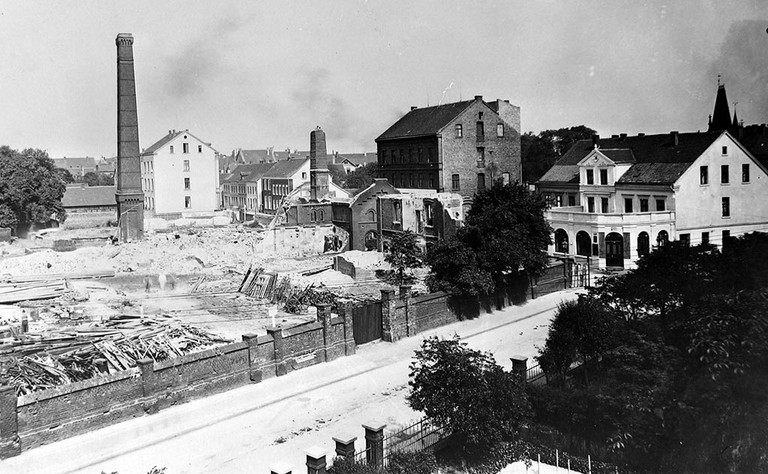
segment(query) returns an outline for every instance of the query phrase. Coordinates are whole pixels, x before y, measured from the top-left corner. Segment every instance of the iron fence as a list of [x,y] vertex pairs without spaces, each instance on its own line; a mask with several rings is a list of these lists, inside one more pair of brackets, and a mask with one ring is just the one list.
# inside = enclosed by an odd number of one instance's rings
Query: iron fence
[[426,417],[406,427],[391,433],[384,440],[384,455],[385,463],[390,454],[398,452],[403,452],[422,451],[431,448],[441,441],[447,438],[450,433],[448,429],[437,425],[430,419]]

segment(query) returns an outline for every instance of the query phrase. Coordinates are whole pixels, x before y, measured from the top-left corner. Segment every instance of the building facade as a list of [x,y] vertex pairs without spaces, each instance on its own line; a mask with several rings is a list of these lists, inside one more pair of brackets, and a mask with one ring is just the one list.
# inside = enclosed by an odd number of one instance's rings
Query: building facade
[[682,240],[691,244],[708,243],[720,245],[729,237],[751,232],[768,230],[768,203],[759,197],[768,195],[768,170],[727,131],[723,132],[628,136],[616,135],[608,139],[594,138],[577,142],[537,183],[537,190],[546,195],[551,205],[547,217],[554,230],[551,253],[577,255],[596,258],[601,267],[630,268],[638,258],[650,252],[653,246],[663,245],[670,240]]
[[261,212],[262,208],[262,178],[267,171],[273,166],[273,163],[260,163],[258,164],[238,165],[231,173],[226,176],[222,184],[222,196],[224,208],[238,211],[238,215],[241,220],[249,220],[255,217],[256,213]]
[[276,162],[270,168],[264,175],[262,179],[262,209],[264,213],[275,214],[280,207],[282,202],[291,192],[302,184],[309,181],[310,165],[310,158],[304,159],[293,159]]
[[182,213],[203,213],[212,212],[218,209],[217,193],[219,186],[219,177],[216,150],[186,130],[181,131],[171,130],[168,134],[141,153],[141,176],[144,193],[144,206],[147,211],[156,216],[176,216]]
[[440,192],[453,192],[463,196],[465,203],[469,204],[477,191],[482,190],[498,181],[506,183],[519,181],[521,177],[520,134],[520,108],[504,100],[485,102],[480,95],[473,100],[423,108],[415,107],[376,139],[379,170],[379,176],[386,178],[395,186],[402,189],[430,189]]

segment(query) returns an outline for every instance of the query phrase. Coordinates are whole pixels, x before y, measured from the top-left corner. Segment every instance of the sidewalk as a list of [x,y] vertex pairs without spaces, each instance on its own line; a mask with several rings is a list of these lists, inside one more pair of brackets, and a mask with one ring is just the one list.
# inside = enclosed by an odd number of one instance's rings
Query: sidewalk
[[98,473],[144,474],[154,466],[167,468],[167,474],[192,473],[268,473],[270,464],[281,461],[296,465],[294,473],[305,472],[303,450],[316,444],[325,449],[329,460],[333,457],[333,437],[348,434],[358,437],[356,449],[364,449],[362,423],[388,423],[388,430],[420,418],[405,402],[411,357],[424,338],[431,336],[450,337],[457,332],[471,347],[491,351],[502,366],[511,367],[509,356],[520,355],[532,358],[546,339],[547,327],[557,303],[566,298],[573,298],[576,292],[569,290],[550,295],[471,320],[454,323],[394,343],[376,342],[359,347],[356,355],[317,365],[257,384],[250,385],[168,409],[157,414],[141,417],[26,452],[19,456],[0,462],[0,473]]

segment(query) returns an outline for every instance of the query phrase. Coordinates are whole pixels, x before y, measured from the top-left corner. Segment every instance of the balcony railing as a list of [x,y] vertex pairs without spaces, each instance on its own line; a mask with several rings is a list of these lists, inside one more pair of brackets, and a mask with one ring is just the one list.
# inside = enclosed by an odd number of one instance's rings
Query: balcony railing
[[673,222],[675,219],[675,211],[664,211],[633,213],[609,213],[605,214],[601,213],[592,213],[584,212],[580,206],[563,207],[551,208],[547,211],[547,218],[552,222],[611,226],[616,227],[626,225],[638,225]]

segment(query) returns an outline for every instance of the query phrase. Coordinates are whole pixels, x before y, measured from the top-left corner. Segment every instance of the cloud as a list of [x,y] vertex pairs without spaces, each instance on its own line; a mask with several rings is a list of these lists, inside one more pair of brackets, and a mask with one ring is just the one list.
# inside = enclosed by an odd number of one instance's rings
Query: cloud
[[351,111],[346,101],[341,95],[331,92],[333,90],[343,91],[343,87],[333,82],[330,71],[324,68],[306,69],[299,70],[299,86],[292,91],[291,96],[300,115],[314,121],[324,129],[330,138],[338,140],[357,139],[357,125],[359,121]]

